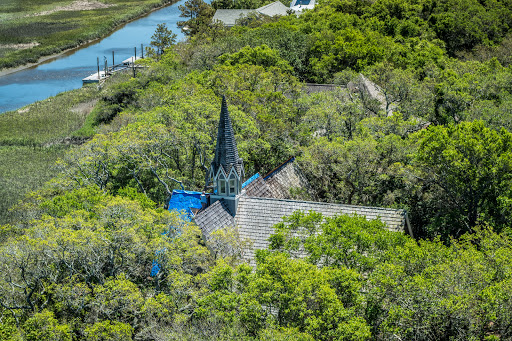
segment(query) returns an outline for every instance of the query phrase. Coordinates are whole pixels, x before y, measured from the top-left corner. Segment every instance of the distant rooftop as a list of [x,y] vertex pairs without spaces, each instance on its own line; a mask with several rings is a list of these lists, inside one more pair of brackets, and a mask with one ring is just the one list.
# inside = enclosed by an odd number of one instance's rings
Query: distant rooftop
[[236,20],[240,19],[242,17],[246,16],[251,13],[255,12],[255,10],[251,9],[218,9],[215,13],[215,14],[212,20],[214,21],[217,20],[223,23],[226,27],[231,27],[236,25]]
[[272,17],[277,15],[281,15],[282,16],[287,15],[287,12],[289,8],[287,7],[279,1],[277,1],[270,4],[261,7],[255,10],[259,13]]
[[[242,17],[246,16],[251,13],[256,13],[264,15],[271,17],[279,15],[283,16],[287,15],[288,7],[287,7],[279,1],[274,2],[256,9],[218,9],[215,13],[213,20],[217,20],[223,23],[226,27],[231,27],[236,25],[236,21]],[[315,0],[307,0],[308,2]]]

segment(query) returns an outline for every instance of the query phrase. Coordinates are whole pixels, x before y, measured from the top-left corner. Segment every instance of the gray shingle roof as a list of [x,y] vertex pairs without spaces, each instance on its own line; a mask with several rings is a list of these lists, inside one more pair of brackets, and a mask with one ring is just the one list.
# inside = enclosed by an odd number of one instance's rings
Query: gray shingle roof
[[200,227],[203,233],[207,240],[212,233],[220,229],[225,227],[234,226],[234,219],[231,213],[224,200],[222,199],[213,203],[212,205],[201,211],[195,216],[195,220],[196,224]]
[[217,140],[215,154],[212,164],[215,175],[219,168],[223,167],[226,173],[229,173],[231,166],[235,166],[240,176],[240,172],[242,161],[239,157],[233,130],[226,102],[225,95],[222,98],[222,104],[218,127]]
[[247,196],[254,197],[267,197],[271,198],[272,197],[272,193],[269,187],[265,181],[262,177],[258,177],[253,181],[245,187],[245,193]]
[[213,16],[212,20],[217,20],[221,22],[226,26],[230,27],[236,25],[236,20],[240,19],[241,17],[246,16],[251,13],[256,11],[253,9],[218,9],[215,13],[214,18]]
[[350,82],[347,86],[351,91],[361,91],[365,92],[371,98],[379,102],[380,104],[380,110],[387,111],[387,115],[391,116],[396,108],[396,104],[392,103],[388,108],[386,105],[386,98],[383,89],[379,86],[371,81],[363,75],[359,73],[359,77],[354,81]]
[[268,238],[274,233],[273,226],[281,221],[283,217],[289,216],[294,212],[298,210],[306,212],[313,211],[321,213],[326,217],[330,217],[340,214],[356,214],[365,216],[369,220],[380,218],[382,222],[386,224],[389,230],[403,232],[405,223],[405,211],[396,209],[325,203],[265,198],[246,197],[242,196],[239,201],[235,223],[238,229],[239,235],[242,240],[246,239],[252,242],[252,247],[244,251],[244,258],[249,261],[253,261],[255,249],[265,249],[269,246]]
[[264,178],[267,185],[272,195],[266,197],[270,197],[282,199],[289,199],[293,197],[289,190],[294,189],[304,189],[309,192],[309,183],[303,174],[294,162],[295,158],[291,158],[271,172]]
[[287,15],[287,11],[290,9],[287,7],[279,1],[277,1],[270,4],[261,7],[255,10],[262,14],[272,17],[273,16],[279,15],[283,16]]
[[236,216],[234,220],[223,200],[216,202],[198,215],[195,219],[207,240],[212,233],[219,229],[231,226],[236,226],[241,240],[249,241],[249,245],[243,252],[244,257],[247,261],[254,262],[254,254],[256,249],[265,249],[269,246],[268,238],[274,233],[273,226],[281,221],[283,217],[289,216],[294,212],[298,210],[305,212],[313,211],[321,213],[326,217],[332,217],[338,214],[356,214],[364,216],[369,220],[380,219],[392,231],[403,232],[405,224],[405,210],[395,209],[315,202],[240,196]]

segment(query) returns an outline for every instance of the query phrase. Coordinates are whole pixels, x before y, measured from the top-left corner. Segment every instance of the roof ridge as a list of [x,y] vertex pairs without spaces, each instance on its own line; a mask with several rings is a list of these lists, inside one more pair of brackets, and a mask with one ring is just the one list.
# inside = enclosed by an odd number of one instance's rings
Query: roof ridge
[[282,5],[286,7],[284,4],[283,4],[278,0],[273,2],[269,4],[268,4],[256,9],[256,10],[260,10],[271,6],[277,3],[281,3]]
[[276,167],[272,170],[266,175],[263,178],[266,180],[283,168],[289,163],[293,163],[295,160],[295,156],[292,156],[287,160]]
[[405,209],[398,209],[381,207],[371,206],[354,205],[350,204],[332,203],[323,202],[309,201],[302,200],[282,199],[274,198],[260,197],[256,197],[245,195],[240,196],[240,200],[247,199],[254,199],[268,201],[278,201],[287,202],[304,203],[320,205],[326,205],[324,206],[330,205],[350,207],[357,208],[365,208],[378,210],[397,211],[405,212]]

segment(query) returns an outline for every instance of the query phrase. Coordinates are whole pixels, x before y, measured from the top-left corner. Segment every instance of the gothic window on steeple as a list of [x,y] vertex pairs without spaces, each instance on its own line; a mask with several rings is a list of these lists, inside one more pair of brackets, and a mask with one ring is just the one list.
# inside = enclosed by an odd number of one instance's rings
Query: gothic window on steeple
[[226,180],[223,174],[221,173],[219,176],[219,195],[227,195]]
[[236,195],[236,179],[234,174],[232,173],[229,179],[229,195]]

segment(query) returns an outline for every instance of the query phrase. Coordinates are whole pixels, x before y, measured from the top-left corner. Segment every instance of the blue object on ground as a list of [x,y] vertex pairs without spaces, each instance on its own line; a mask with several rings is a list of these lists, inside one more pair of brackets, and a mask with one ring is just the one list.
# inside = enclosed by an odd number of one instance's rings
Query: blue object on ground
[[156,276],[160,270],[160,267],[156,260],[153,260],[152,265],[152,267],[150,275],[152,277]]

